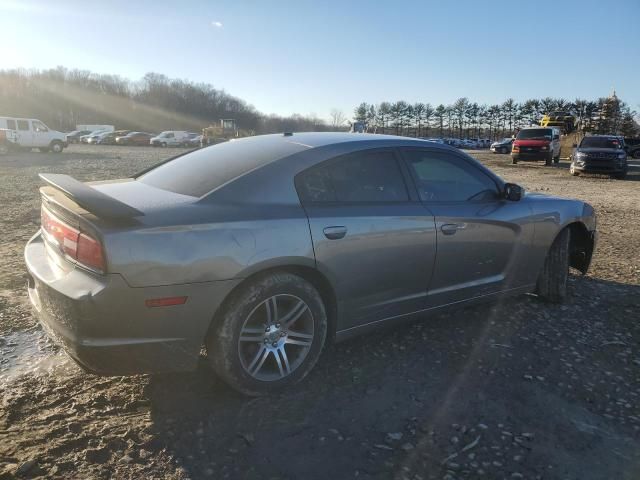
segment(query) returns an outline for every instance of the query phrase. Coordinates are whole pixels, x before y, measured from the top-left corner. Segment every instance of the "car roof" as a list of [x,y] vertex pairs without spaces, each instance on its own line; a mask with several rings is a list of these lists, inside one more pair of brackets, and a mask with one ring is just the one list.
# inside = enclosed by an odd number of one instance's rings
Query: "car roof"
[[[201,197],[249,173],[277,164],[282,160],[296,156],[293,160],[297,168],[315,163],[323,158],[339,155],[362,149],[402,146],[424,146],[429,148],[458,152],[455,148],[445,145],[414,138],[386,135],[337,132],[306,132],[253,136],[233,140],[190,152],[140,174],[136,178],[143,182],[163,189],[193,196]],[[316,153],[302,157],[296,155],[304,152]]]

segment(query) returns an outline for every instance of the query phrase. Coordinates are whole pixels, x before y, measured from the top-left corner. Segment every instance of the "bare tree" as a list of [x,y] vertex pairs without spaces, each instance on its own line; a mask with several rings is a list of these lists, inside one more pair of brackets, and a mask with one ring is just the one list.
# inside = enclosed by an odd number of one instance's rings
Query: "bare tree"
[[336,128],[342,127],[346,121],[347,119],[345,115],[341,110],[335,108],[331,110],[330,115],[330,123],[331,127]]

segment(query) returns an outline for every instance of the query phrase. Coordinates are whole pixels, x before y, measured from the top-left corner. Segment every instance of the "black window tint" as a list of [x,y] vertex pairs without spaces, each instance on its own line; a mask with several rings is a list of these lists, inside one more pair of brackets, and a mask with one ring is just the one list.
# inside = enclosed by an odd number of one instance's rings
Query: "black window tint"
[[12,120],[6,120],[7,126],[7,128],[11,130],[16,130],[16,124],[15,120],[10,119]]
[[327,202],[336,201],[335,193],[331,181],[328,168],[324,167],[310,170],[302,175],[298,184],[299,191],[303,199],[308,202]]
[[298,181],[298,188],[304,201],[315,202],[400,202],[409,200],[405,183],[395,157],[392,152],[359,152],[338,158],[319,168],[315,168],[303,174]]
[[415,173],[419,194],[422,200],[428,202],[482,201],[490,200],[497,198],[497,186],[491,178],[462,160],[445,153],[438,152],[418,151],[405,151],[407,161]]
[[26,120],[17,120],[18,131],[19,130],[24,131],[28,131],[30,130],[29,126],[29,122]]

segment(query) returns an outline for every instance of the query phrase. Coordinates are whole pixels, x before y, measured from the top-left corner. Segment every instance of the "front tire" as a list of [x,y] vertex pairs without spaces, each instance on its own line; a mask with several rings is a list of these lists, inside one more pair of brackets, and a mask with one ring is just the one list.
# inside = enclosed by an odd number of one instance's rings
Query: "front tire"
[[570,232],[567,227],[559,233],[548,252],[544,265],[537,282],[536,293],[542,298],[549,302],[558,303],[562,302],[566,296],[567,292],[567,284],[569,264],[569,252]]
[[255,396],[272,393],[302,380],[316,364],[323,348],[327,332],[327,315],[321,296],[311,284],[299,276],[285,272],[281,272],[258,277],[233,294],[223,307],[207,339],[207,350],[210,363],[218,375],[233,388],[245,394]]

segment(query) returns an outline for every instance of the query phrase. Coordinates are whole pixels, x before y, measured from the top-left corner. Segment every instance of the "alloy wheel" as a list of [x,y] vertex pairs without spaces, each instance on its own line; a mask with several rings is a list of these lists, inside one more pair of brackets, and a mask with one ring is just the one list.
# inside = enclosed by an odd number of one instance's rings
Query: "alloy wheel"
[[309,352],[314,340],[314,319],[309,307],[303,300],[296,296],[288,294],[279,294],[270,297],[262,302],[252,310],[243,323],[238,342],[238,350],[243,370],[255,379],[262,381],[275,381],[287,377],[303,363]]

